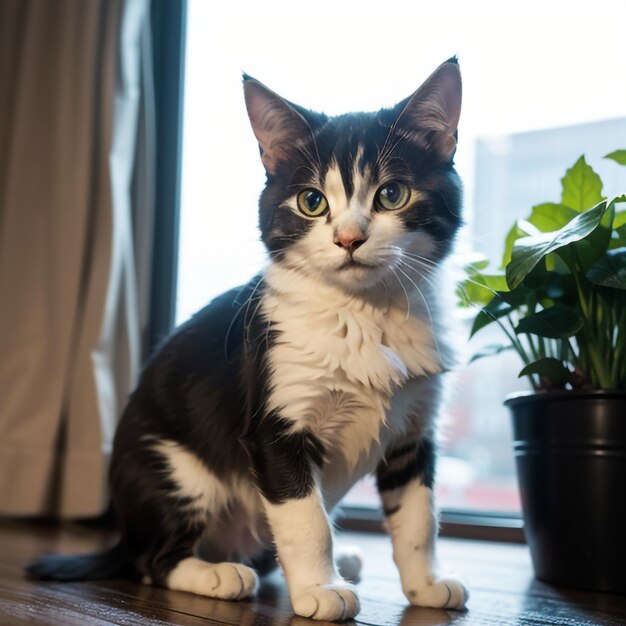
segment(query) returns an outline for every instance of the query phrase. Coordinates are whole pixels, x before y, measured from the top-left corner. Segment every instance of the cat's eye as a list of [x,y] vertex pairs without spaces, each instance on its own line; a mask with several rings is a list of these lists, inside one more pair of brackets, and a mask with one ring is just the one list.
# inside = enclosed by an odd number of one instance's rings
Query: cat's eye
[[300,192],[297,197],[298,209],[305,215],[309,217],[318,217],[324,215],[328,209],[328,203],[324,195],[319,191],[311,187]]
[[376,201],[377,205],[380,209],[393,211],[401,209],[408,203],[411,194],[408,186],[401,182],[396,181],[386,184],[380,187],[376,194]]

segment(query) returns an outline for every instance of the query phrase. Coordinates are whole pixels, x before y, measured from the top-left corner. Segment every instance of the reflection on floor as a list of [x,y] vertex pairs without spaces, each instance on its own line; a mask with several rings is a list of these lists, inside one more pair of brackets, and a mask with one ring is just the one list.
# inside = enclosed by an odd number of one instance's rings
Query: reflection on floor
[[[56,526],[30,522],[0,521],[0,625],[5,626],[31,625],[68,626],[146,626],[199,626],[208,624],[302,626],[321,623],[293,617],[282,577],[277,573],[265,579],[256,599],[238,603],[218,601],[185,593],[154,588],[122,580],[85,583],[35,583],[23,580],[22,565],[41,552],[78,552],[98,549],[112,540],[106,532],[77,525]],[[444,570],[455,572],[470,584],[471,594],[468,611],[463,613],[407,607],[391,557],[390,544],[384,535],[341,533],[337,540],[361,546],[367,558],[359,587],[362,601],[362,611],[355,623],[376,626],[422,626],[452,624],[456,626],[506,626],[511,625],[614,626],[626,623],[626,597],[559,590],[534,580],[527,548],[519,545],[446,539],[440,541],[440,561]]]

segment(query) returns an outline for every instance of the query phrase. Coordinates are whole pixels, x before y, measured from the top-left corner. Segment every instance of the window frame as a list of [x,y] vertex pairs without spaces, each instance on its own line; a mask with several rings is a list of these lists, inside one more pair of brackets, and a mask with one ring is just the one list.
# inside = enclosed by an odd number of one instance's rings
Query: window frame
[[174,328],[176,303],[179,245],[182,160],[184,79],[185,75],[187,18],[188,12],[187,1],[153,0],[151,8],[151,23],[156,133],[155,178],[155,196],[151,278],[150,313],[148,336],[149,353],[153,351]]

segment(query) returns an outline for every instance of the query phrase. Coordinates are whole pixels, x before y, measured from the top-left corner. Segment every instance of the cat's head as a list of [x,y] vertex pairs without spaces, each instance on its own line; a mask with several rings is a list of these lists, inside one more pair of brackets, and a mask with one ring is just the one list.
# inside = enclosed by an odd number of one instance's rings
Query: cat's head
[[392,108],[373,113],[353,113],[332,117],[305,109],[285,100],[251,77],[244,76],[245,99],[253,130],[259,142],[261,158],[267,174],[267,182],[260,199],[260,227],[263,240],[273,261],[352,291],[366,290],[377,284],[391,284],[424,275],[448,253],[461,222],[461,185],[453,165],[461,103],[461,76],[456,58],[443,63],[411,96]]

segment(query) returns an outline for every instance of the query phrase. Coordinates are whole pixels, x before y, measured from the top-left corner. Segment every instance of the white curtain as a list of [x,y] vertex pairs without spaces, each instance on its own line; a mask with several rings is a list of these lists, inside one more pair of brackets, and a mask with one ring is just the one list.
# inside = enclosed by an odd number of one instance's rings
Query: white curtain
[[[137,192],[137,138],[153,136],[151,116],[141,115],[150,99],[145,78],[150,0],[1,0],[0,5],[0,515],[83,517],[100,514],[107,506],[106,479],[108,459],[116,422],[137,375],[140,356],[140,328],[133,216],[150,214],[150,194]],[[140,186],[150,184],[151,154],[142,151]]]

